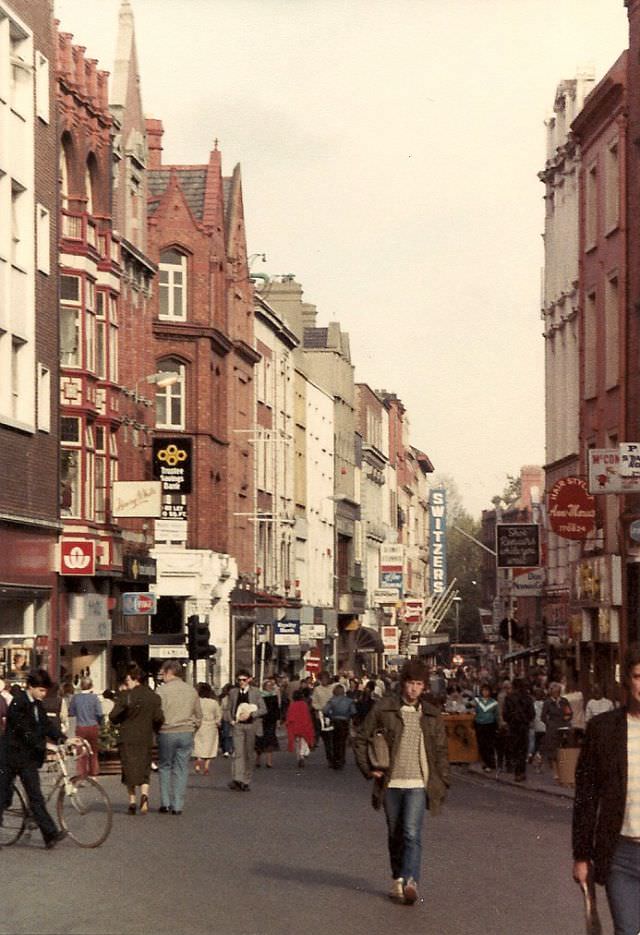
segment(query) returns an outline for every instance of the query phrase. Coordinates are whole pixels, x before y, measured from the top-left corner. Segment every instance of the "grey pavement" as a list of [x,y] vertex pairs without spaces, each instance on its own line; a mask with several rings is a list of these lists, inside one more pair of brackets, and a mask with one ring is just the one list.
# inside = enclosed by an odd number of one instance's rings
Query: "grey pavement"
[[[152,784],[152,812],[146,816],[126,815],[126,796],[117,776],[103,778],[117,808],[111,837],[97,850],[82,850],[67,840],[51,852],[43,850],[39,836],[0,852],[3,897],[0,903],[0,934],[11,935],[275,935],[296,931],[310,935],[380,935],[405,931],[433,935],[583,935],[579,889],[571,882],[569,843],[571,800],[486,779],[472,770],[454,768],[454,783],[443,815],[425,820],[422,901],[413,907],[395,906],[386,897],[389,881],[383,816],[369,806],[370,787],[350,762],[342,773],[327,769],[321,750],[316,750],[304,770],[297,770],[292,754],[276,753],[274,768],[257,770],[250,793],[229,791],[229,761],[217,760],[209,777],[191,775],[183,816],[159,815],[157,779]],[[603,899],[604,935],[612,933]]]
[[549,795],[574,800],[574,789],[572,785],[561,784],[553,779],[552,775],[545,765],[539,773],[532,765],[527,766],[526,780],[522,783],[515,781],[513,773],[501,771],[485,772],[480,763],[474,763],[466,767],[470,772],[488,781]]

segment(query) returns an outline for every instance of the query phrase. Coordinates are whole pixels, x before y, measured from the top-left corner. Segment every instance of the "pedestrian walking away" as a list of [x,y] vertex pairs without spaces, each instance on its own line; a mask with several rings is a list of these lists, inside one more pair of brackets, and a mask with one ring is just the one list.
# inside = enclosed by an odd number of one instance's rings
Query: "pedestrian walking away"
[[91,678],[83,678],[80,683],[80,692],[73,696],[69,705],[69,715],[76,718],[76,736],[86,740],[91,749],[91,754],[79,757],[78,772],[81,776],[91,775],[95,777],[99,774],[98,755],[98,739],[103,717],[103,711],[101,703],[98,697],[93,691],[93,684]]
[[183,811],[188,778],[189,765],[194,743],[194,734],[202,724],[203,714],[199,697],[193,686],[187,685],[182,678],[182,665],[176,660],[167,660],[159,670],[164,683],[158,688],[158,695],[161,701],[163,716],[163,722],[158,738],[160,793],[160,812],[180,815]]
[[311,704],[315,718],[316,739],[322,738],[327,763],[330,767],[333,762],[333,727],[329,719],[324,716],[323,709],[333,696],[334,685],[328,672],[322,670],[318,677],[318,682],[314,687],[311,699]]
[[528,749],[529,731],[530,724],[535,720],[535,711],[532,699],[524,679],[517,678],[513,680],[512,691],[505,698],[502,715],[508,730],[508,758],[514,773],[515,782],[521,782],[526,780],[526,769]]
[[214,695],[212,687],[207,683],[198,683],[197,690],[202,711],[202,721],[195,734],[192,755],[195,759],[195,764],[194,768],[196,773],[208,774],[211,760],[216,758],[219,746],[219,727],[222,717],[221,707]]
[[252,676],[247,670],[239,670],[236,678],[237,684],[229,692],[229,712],[233,735],[234,752],[232,756],[232,766],[230,788],[235,791],[249,791],[251,782],[255,757],[255,747],[256,737],[262,734],[262,719],[266,713],[266,707],[261,692],[251,684]]
[[288,737],[288,751],[295,753],[298,767],[303,768],[305,764],[305,760],[316,741],[316,737],[311,713],[301,690],[295,690],[287,711],[286,722]]
[[266,768],[272,768],[273,763],[272,754],[280,749],[277,734],[277,726],[281,716],[281,709],[276,688],[276,682],[272,679],[266,679],[263,684],[262,695],[266,709],[262,722],[262,735],[257,734],[255,744],[256,757],[255,762],[256,767],[261,767],[261,756],[264,755]]
[[626,706],[590,718],[587,725],[585,741],[581,749],[576,770],[572,838],[574,863],[573,876],[583,889],[588,889],[592,881],[605,886],[616,935],[637,935],[640,931],[640,644],[630,644],[623,660],[623,684],[627,697]]
[[330,701],[323,708],[323,715],[328,718],[333,728],[333,740],[330,765],[333,769],[340,770],[344,768],[346,759],[346,746],[349,735],[350,722],[357,712],[355,701],[346,695],[343,685],[338,684],[333,687],[333,695]]
[[[384,807],[388,833],[388,846],[392,878],[390,898],[397,903],[412,904],[417,900],[422,858],[422,826],[426,807],[433,816],[440,812],[450,781],[447,741],[444,723],[439,709],[422,699],[427,681],[427,670],[419,661],[410,659],[402,669],[398,692],[387,694],[375,704],[356,735],[354,749],[357,765],[365,777],[374,781],[372,800],[374,808]],[[386,762],[382,762],[380,744]]]
[[163,716],[160,699],[148,686],[145,681],[145,674],[137,664],[133,663],[128,666],[122,689],[117,695],[114,706],[109,716],[110,721],[119,727],[118,743],[122,772],[122,781],[127,787],[129,798],[128,812],[135,816],[137,810],[136,795],[136,788],[140,786],[140,813],[145,814],[149,807],[149,784],[154,734],[160,727],[163,721]]
[[52,848],[66,835],[56,825],[48,812],[41,789],[38,771],[45,761],[47,737],[57,743],[63,739],[58,727],[47,715],[42,703],[52,685],[51,676],[43,669],[36,669],[27,674],[26,689],[17,692],[8,708],[5,732],[0,741],[0,826],[4,809],[10,807],[13,797],[15,778],[20,777],[32,814],[40,830],[47,850]]

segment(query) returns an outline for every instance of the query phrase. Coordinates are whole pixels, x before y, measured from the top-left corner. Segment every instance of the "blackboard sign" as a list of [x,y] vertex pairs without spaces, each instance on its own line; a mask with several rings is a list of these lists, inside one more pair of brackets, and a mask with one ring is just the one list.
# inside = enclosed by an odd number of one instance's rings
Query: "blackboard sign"
[[515,524],[504,523],[496,525],[496,546],[497,568],[528,568],[540,566],[540,556],[539,525],[521,523]]

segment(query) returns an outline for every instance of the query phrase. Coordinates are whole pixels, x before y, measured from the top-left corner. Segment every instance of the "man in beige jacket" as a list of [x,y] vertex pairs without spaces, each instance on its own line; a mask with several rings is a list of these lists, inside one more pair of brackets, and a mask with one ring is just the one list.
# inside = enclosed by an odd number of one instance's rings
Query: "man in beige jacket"
[[159,811],[166,814],[181,815],[183,808],[188,776],[189,764],[193,746],[193,737],[202,720],[202,711],[199,698],[195,689],[182,681],[182,665],[175,660],[167,660],[160,669],[163,683],[157,691],[161,699],[164,722],[158,735],[159,769],[161,804]]

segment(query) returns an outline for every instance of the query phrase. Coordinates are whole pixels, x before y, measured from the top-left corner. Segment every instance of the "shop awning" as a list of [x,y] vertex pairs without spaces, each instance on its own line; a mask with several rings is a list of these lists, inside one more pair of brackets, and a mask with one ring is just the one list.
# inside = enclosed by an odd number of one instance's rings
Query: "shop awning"
[[505,662],[521,659],[536,655],[546,655],[546,646],[541,646],[539,647],[532,647],[508,653],[502,657]]

